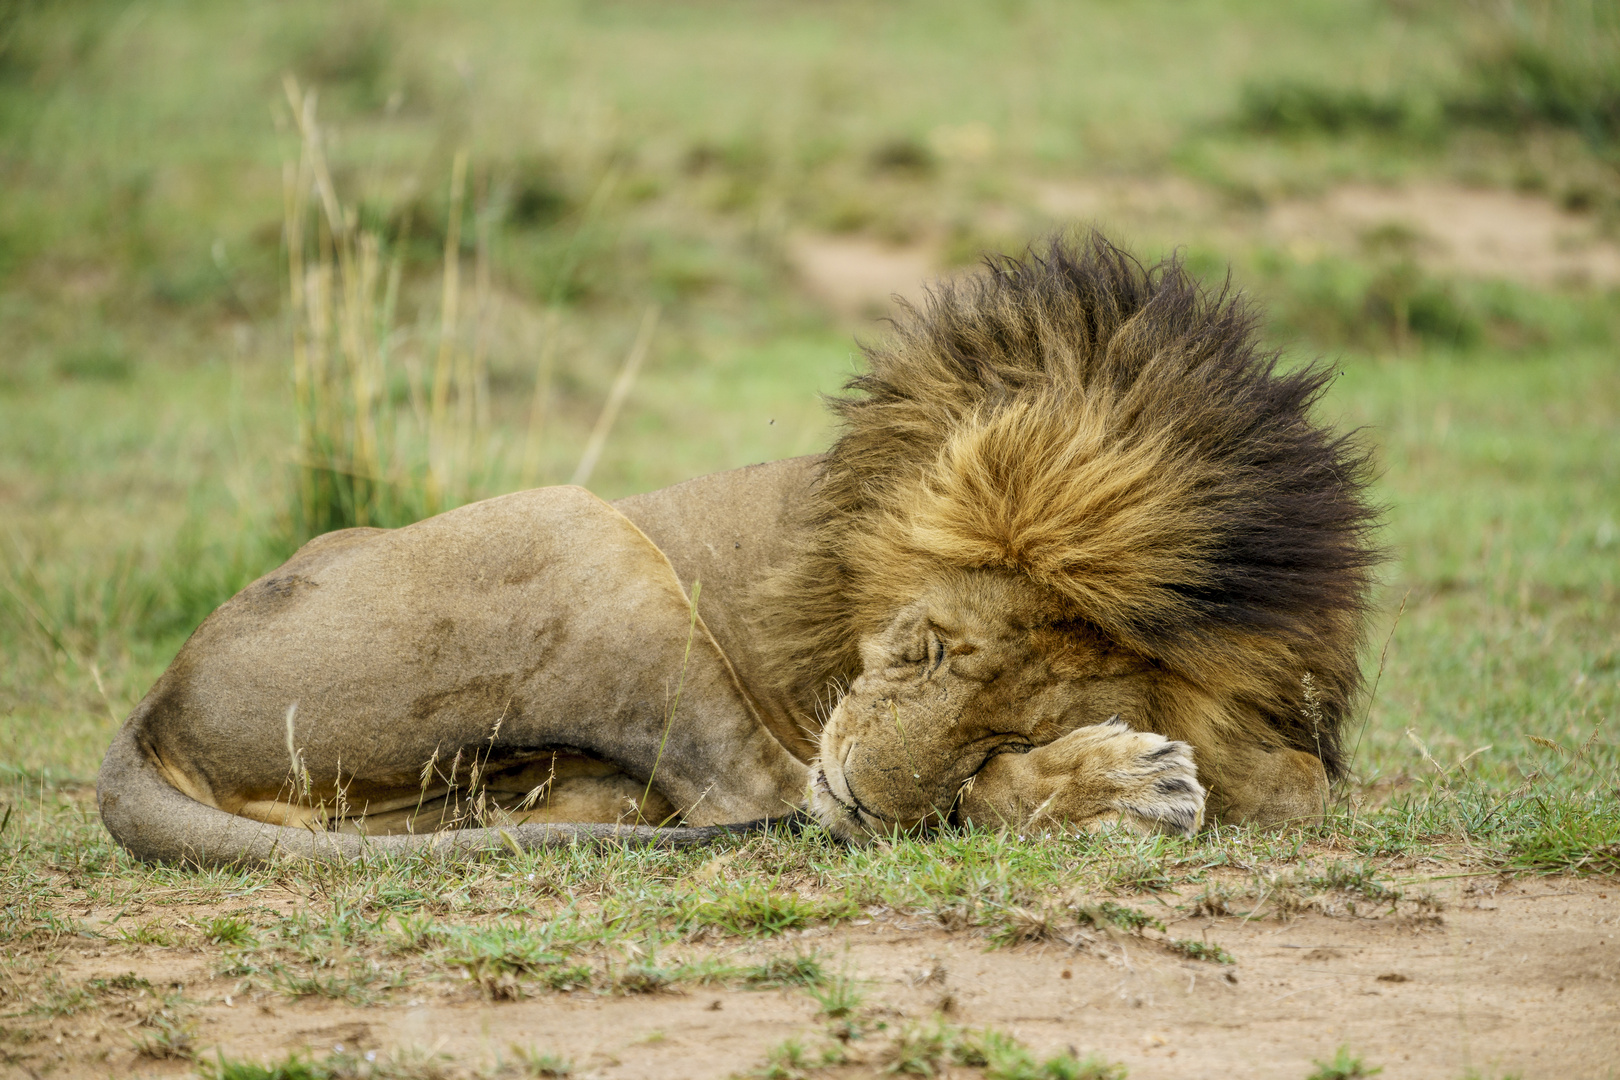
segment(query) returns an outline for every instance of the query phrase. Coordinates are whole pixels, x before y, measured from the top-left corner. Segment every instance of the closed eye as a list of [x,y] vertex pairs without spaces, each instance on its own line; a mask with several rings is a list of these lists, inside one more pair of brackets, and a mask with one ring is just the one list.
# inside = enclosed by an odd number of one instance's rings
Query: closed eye
[[937,637],[932,637],[929,644],[930,654],[930,660],[929,675],[938,670],[945,660],[947,651],[944,641]]

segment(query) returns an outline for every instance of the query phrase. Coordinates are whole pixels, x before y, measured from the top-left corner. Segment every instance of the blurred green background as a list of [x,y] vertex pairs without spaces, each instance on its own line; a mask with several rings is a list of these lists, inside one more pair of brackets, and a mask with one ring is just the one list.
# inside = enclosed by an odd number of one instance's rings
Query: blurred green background
[[[1620,11],[1613,3],[1437,0],[988,0],[231,3],[0,0],[0,765],[15,778],[90,779],[112,731],[204,614],[315,531],[357,519],[390,525],[471,498],[576,476],[593,428],[606,433],[588,484],[609,497],[826,445],[831,429],[817,395],[837,390],[894,295],[1060,229],[1096,223],[1147,260],[1177,251],[1211,284],[1230,281],[1266,306],[1268,335],[1293,358],[1328,357],[1344,370],[1325,408],[1377,444],[1391,549],[1368,672],[1383,670],[1357,766],[1368,800],[1450,769],[1501,789],[1552,781],[1613,802],[1620,686]],[[617,379],[625,390],[616,417],[602,417]]]

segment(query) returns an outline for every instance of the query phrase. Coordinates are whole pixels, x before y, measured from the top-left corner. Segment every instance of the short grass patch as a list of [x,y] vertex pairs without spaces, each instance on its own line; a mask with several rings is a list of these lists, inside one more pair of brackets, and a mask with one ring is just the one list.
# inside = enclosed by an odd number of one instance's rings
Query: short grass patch
[[1383,1072],[1383,1067],[1366,1064],[1362,1058],[1355,1054],[1346,1046],[1340,1046],[1329,1061],[1315,1061],[1316,1068],[1306,1080],[1360,1080]]
[[513,1046],[506,1057],[486,1066],[470,1068],[454,1063],[448,1056],[411,1048],[390,1052],[335,1052],[320,1056],[292,1053],[280,1059],[262,1063],[216,1055],[212,1060],[202,1059],[197,1063],[198,1074],[207,1080],[525,1080],[529,1078],[561,1078],[573,1075],[574,1067],[568,1059],[551,1053]]
[[937,1019],[933,1023],[903,1027],[879,1056],[885,1072],[929,1077],[938,1075],[945,1066],[957,1065],[982,1069],[987,1080],[1123,1080],[1125,1068],[1094,1057],[1081,1059],[1068,1050],[1040,1060],[1012,1035],[990,1028],[968,1029]]
[[697,897],[675,905],[672,915],[677,929],[690,936],[712,932],[740,936],[770,936],[816,924],[851,920],[861,912],[859,906],[847,896],[807,896],[746,882],[741,887]]
[[1105,900],[1095,905],[1083,904],[1076,907],[1077,922],[1101,928],[1110,927],[1138,933],[1148,928],[1158,929],[1162,932],[1165,928],[1162,921],[1138,909]]
[[1220,945],[1206,941],[1189,939],[1175,939],[1167,942],[1167,946],[1172,952],[1192,960],[1229,965],[1235,963],[1235,959]]

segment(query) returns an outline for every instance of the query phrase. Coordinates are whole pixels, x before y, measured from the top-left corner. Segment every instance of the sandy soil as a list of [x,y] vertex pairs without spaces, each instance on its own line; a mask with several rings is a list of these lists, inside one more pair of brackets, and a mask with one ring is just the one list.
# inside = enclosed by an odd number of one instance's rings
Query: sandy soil
[[[1567,212],[1541,196],[1436,183],[1396,188],[1346,184],[1315,197],[1279,200],[1257,213],[1228,205],[1214,191],[1182,178],[1120,178],[1041,182],[1032,189],[1033,204],[1058,223],[1096,222],[1126,242],[1143,235],[1244,244],[1259,242],[1281,247],[1306,262],[1330,254],[1356,258],[1372,247],[1396,245],[1431,273],[1500,280],[1540,286],[1569,285],[1612,286],[1620,283],[1620,244],[1600,233],[1594,217]],[[805,235],[793,237],[787,256],[808,290],[842,316],[867,319],[886,313],[896,295],[916,302],[927,280],[939,275],[938,245],[926,243],[897,247],[859,236]]]
[[887,245],[865,237],[804,234],[791,238],[787,254],[799,277],[811,293],[836,312],[847,317],[870,318],[883,315],[897,296],[915,302],[922,298],[927,281],[939,275],[933,248],[922,245],[906,247]]
[[1598,235],[1591,218],[1563,211],[1545,199],[1525,194],[1433,184],[1399,189],[1351,186],[1335,189],[1319,199],[1280,202],[1267,211],[1264,229],[1276,238],[1342,250],[1394,229],[1411,237],[1418,261],[1431,269],[1471,277],[1504,279],[1539,285],[1567,284],[1608,286],[1620,283],[1620,246]]
[[1223,208],[1216,192],[1184,178],[1164,175],[1147,177],[1104,177],[1079,180],[1049,180],[1037,184],[1033,190],[1034,202],[1041,210],[1061,222],[1095,222],[1110,231],[1147,224],[1177,235],[1206,231],[1210,223],[1222,215]]
[[[1343,1043],[1391,1077],[1459,1078],[1468,1067],[1486,1076],[1569,1078],[1620,1076],[1620,883],[1602,879],[1465,877],[1435,883],[1444,910],[1434,914],[1307,913],[1288,921],[1233,916],[1176,918],[1173,895],[1125,899],[1166,919],[1170,936],[1218,942],[1236,958],[1232,966],[1186,960],[1152,938],[1095,934],[992,950],[972,931],[951,932],[914,918],[878,915],[863,924],[710,951],[753,961],[809,948],[868,982],[867,1015],[894,1025],[943,1014],[957,1024],[1002,1028],[1043,1054],[1069,1048],[1126,1063],[1134,1080],[1252,1077],[1300,1080]],[[265,994],[231,997],[236,980],[211,977],[212,957],[186,947],[115,946],[83,939],[70,944],[56,974],[66,985],[133,972],[160,988],[179,984],[193,1002],[201,1045],[235,1057],[271,1058],[296,1050],[425,1048],[464,1062],[490,1062],[516,1044],[565,1055],[580,1077],[720,1078],[758,1067],[771,1047],[792,1036],[816,1045],[824,1025],[804,992],[694,989],[631,997],[549,992],[511,1002],[488,1002],[469,983],[426,982],[370,1007]],[[51,1020],[8,1019],[11,1061],[4,1075],[70,1077],[187,1075],[187,1063],[140,1060],[129,1048],[137,1010],[113,1007]],[[868,1061],[827,1074],[863,1077],[877,1073],[883,1039],[877,1035],[851,1044]]]

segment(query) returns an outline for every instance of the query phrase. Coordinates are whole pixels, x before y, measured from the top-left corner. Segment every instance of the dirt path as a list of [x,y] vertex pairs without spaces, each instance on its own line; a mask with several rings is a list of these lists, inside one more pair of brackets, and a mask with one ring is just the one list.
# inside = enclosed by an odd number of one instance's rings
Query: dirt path
[[1431,184],[1396,189],[1353,185],[1332,190],[1318,199],[1285,201],[1268,209],[1263,229],[1272,238],[1308,249],[1350,251],[1382,237],[1407,238],[1418,261],[1431,270],[1467,277],[1491,278],[1542,286],[1568,285],[1610,287],[1620,283],[1620,246],[1598,232],[1593,218],[1562,210],[1543,197],[1511,192]]
[[[1135,1080],[1253,1077],[1300,1080],[1343,1044],[1393,1077],[1457,1078],[1471,1067],[1481,1075],[1562,1078],[1620,1076],[1620,884],[1565,878],[1500,881],[1489,877],[1437,882],[1441,912],[1398,915],[1310,912],[1288,920],[1176,916],[1174,894],[1123,899],[1166,920],[1168,936],[1220,944],[1235,958],[1231,965],[1190,960],[1170,952],[1159,935],[1088,934],[991,950],[975,932],[949,932],[921,919],[879,915],[862,925],[698,952],[749,962],[814,947],[830,967],[858,975],[867,988],[863,1016],[889,1031],[942,1014],[953,1024],[1001,1028],[1043,1055],[1069,1048],[1124,1063]],[[789,1037],[819,1046],[826,1024],[809,995],[797,990],[748,991],[705,988],[632,996],[545,992],[511,1002],[487,1002],[469,983],[427,982],[397,992],[389,1003],[367,1007],[259,993],[233,999],[234,978],[212,976],[211,960],[195,949],[72,943],[53,975],[65,986],[134,973],[159,988],[182,984],[206,1053],[266,1060],[296,1049],[312,1053],[421,1047],[466,1063],[510,1059],[513,1044],[558,1054],[575,1062],[575,1076],[721,1078],[759,1068],[770,1049]],[[141,1060],[129,1048],[133,1022],[116,1009],[102,1008],[46,1021],[8,1019],[6,1075],[68,1077],[187,1075],[188,1063]],[[876,1032],[849,1046],[862,1063],[830,1071],[829,1076],[874,1076],[888,1035]]]
[[[1392,188],[1350,183],[1313,196],[1280,199],[1257,211],[1231,205],[1211,189],[1178,177],[1047,180],[1032,185],[1029,201],[1056,226],[1095,223],[1125,242],[1148,237],[1225,246],[1261,244],[1279,247],[1305,263],[1329,255],[1355,259],[1392,246],[1432,273],[1465,278],[1495,279],[1542,287],[1571,285],[1607,288],[1620,284],[1620,243],[1603,232],[1595,216],[1570,212],[1537,195],[1434,182]],[[887,245],[865,237],[802,234],[791,239],[786,253],[805,287],[832,310],[846,317],[868,320],[888,312],[896,295],[917,302],[927,281],[941,274],[938,244]]]
[[927,281],[938,276],[937,255],[929,245],[896,246],[861,237],[803,234],[790,239],[787,256],[807,289],[830,309],[845,316],[869,320],[886,314],[897,295],[915,303],[923,298]]

